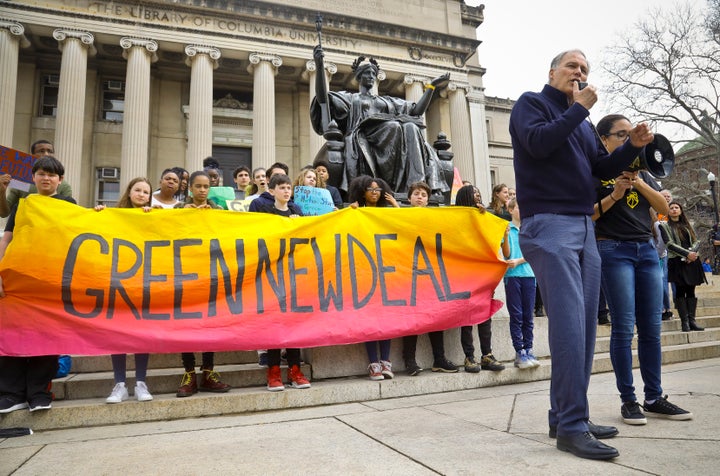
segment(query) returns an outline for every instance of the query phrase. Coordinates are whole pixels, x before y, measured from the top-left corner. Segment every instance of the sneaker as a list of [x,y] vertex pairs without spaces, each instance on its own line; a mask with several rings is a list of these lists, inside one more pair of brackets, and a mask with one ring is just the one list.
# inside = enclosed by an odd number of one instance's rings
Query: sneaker
[[134,388],[134,394],[138,402],[152,401],[153,397],[150,393],[145,382],[139,380]]
[[42,400],[29,402],[29,411],[32,412],[44,410],[48,410],[52,407],[50,399]]
[[671,320],[673,316],[673,314],[671,310],[667,310],[662,313],[661,319],[664,321]]
[[4,397],[0,397],[0,414],[4,414],[23,409],[28,408],[28,402],[19,402],[13,398],[8,396]]
[[382,367],[380,363],[374,362],[369,365],[368,368],[369,376],[370,380],[374,380],[375,381],[379,380],[383,380],[384,378],[382,371]]
[[435,372],[456,373],[458,370],[457,366],[446,358],[443,357],[442,359],[435,360],[433,364],[432,371]]
[[405,361],[405,366],[407,373],[411,376],[416,376],[424,370],[420,367],[414,359],[410,360]]
[[121,403],[123,401],[128,400],[129,397],[125,382],[120,382],[115,385],[110,394],[106,399],[106,403],[111,404]]
[[299,365],[292,365],[288,371],[289,380],[291,381],[292,387],[300,389],[305,389],[311,387],[309,380],[305,377],[300,368]]
[[525,369],[534,368],[533,364],[529,360],[526,351],[523,349],[516,351],[516,357],[514,361],[514,366],[520,369]]
[[505,366],[496,360],[494,356],[490,353],[482,356],[481,361],[481,367],[483,370],[500,371],[504,370]]
[[394,378],[394,374],[392,371],[392,366],[391,362],[382,360],[380,361],[381,367],[381,372],[384,378],[389,379],[390,379]]
[[283,391],[285,388],[282,381],[280,366],[278,365],[268,367],[267,374],[267,390],[274,392]]
[[598,325],[602,325],[607,326],[611,325],[611,322],[607,315],[602,315],[598,317]]
[[634,401],[623,403],[621,407],[621,415],[624,423],[631,425],[645,425],[647,422],[647,420],[641,409],[640,404]]
[[267,352],[262,352],[258,354],[258,365],[262,367],[268,367],[268,363]]
[[196,377],[196,373],[194,370],[189,372],[185,372],[181,381],[181,385],[176,394],[177,397],[188,397],[198,392],[197,381]]
[[533,366],[534,367],[538,367],[541,365],[540,363],[534,355],[532,349],[526,349],[526,354],[528,359]]
[[477,373],[480,372],[481,368],[480,364],[479,364],[475,361],[474,357],[466,357],[464,361],[464,368],[465,372],[473,373]]
[[646,401],[643,405],[644,410],[651,416],[683,421],[684,420],[689,420],[693,418],[693,414],[671,403],[667,399],[667,394],[663,397],[659,397],[653,404],[648,404]]
[[232,387],[225,383],[221,382],[219,373],[213,370],[203,369],[203,373],[198,389],[201,391],[205,392],[224,393],[229,391]]

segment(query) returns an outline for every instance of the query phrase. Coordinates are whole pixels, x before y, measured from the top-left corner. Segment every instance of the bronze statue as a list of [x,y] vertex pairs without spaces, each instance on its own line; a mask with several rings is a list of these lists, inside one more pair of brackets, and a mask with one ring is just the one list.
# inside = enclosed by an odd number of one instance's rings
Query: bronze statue
[[415,103],[388,96],[376,96],[372,91],[380,68],[374,58],[367,61],[361,56],[353,64],[352,68],[359,85],[359,92],[328,92],[324,79],[324,52],[319,44],[313,54],[318,73],[316,77],[316,96],[311,106],[311,122],[316,133],[323,135],[328,129],[330,121],[334,121],[344,137],[344,173],[339,187],[345,190],[352,179],[360,175],[368,175],[384,179],[395,192],[406,192],[412,183],[420,181],[426,182],[434,192],[447,192],[449,188],[442,175],[438,157],[435,151],[422,135],[421,129],[426,128],[421,117],[428,107],[435,89],[446,86],[449,80],[449,72],[432,80],[420,99]]

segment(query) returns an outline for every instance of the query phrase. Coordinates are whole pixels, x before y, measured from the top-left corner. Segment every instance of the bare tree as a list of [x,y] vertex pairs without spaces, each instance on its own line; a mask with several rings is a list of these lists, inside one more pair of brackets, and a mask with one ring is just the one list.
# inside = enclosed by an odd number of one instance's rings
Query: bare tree
[[[678,4],[672,9],[653,9],[610,48],[601,66],[610,80],[607,90],[613,108],[635,119],[642,119],[653,124],[673,125],[683,129],[686,137],[693,136],[692,142],[704,153],[693,153],[676,161],[674,174],[663,182],[663,186],[670,188],[675,196],[680,197],[699,231],[708,230],[714,223],[712,198],[708,193],[707,170],[720,176],[720,59],[720,0],[707,0],[707,11],[702,11],[687,4]],[[675,141],[670,137],[676,144],[689,141]]]
[[[720,42],[716,42],[705,22],[706,14],[695,10],[687,3],[672,10],[654,9],[634,26],[616,45],[611,47],[602,67],[611,79],[608,92],[614,106],[653,123],[675,124],[690,130],[707,145],[720,151],[720,140],[717,136],[718,121],[720,117]],[[709,3],[720,3],[720,0],[709,0]]]
[[715,42],[720,43],[720,0],[708,0],[709,9],[708,14],[706,21],[706,26],[708,29]]

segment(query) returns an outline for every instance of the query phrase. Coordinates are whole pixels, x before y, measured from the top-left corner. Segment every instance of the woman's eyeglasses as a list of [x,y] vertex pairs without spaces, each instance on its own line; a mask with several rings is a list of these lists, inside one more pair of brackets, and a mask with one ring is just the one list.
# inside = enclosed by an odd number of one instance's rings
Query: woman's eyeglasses
[[381,188],[375,188],[369,187],[365,189],[367,190],[365,191],[370,192],[376,192],[378,193],[382,192],[383,189]]
[[622,131],[612,132],[607,134],[608,138],[610,136],[614,136],[618,138],[620,140],[626,140],[629,136],[629,132],[624,130],[620,130]]

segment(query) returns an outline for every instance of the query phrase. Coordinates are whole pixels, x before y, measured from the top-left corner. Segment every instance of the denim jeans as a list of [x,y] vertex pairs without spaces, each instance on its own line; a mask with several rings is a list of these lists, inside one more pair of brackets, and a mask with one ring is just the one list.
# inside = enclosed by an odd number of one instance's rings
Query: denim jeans
[[662,301],[662,271],[658,265],[657,252],[651,242],[628,242],[609,240],[599,240],[598,247],[602,262],[602,284],[612,317],[612,327],[610,347],[610,355],[616,378],[616,384],[623,402],[636,401],[635,389],[633,385],[631,345],[636,325],[638,336],[638,356],[646,400],[653,400],[662,396],[661,379],[661,346],[660,342]]
[[506,304],[510,318],[509,322],[510,330],[510,334],[513,346],[516,352],[524,349],[530,351],[533,347],[534,311],[535,293],[536,282],[534,277],[505,277]]
[[662,294],[663,310],[669,310],[671,309],[669,297],[668,280],[668,260],[667,256],[659,259],[662,272]]
[[588,431],[589,408],[587,394],[594,355],[597,324],[597,315],[600,286],[600,260],[595,239],[593,223],[589,216],[548,214],[544,213],[524,218],[520,233],[520,248],[525,259],[530,263],[539,285],[548,318],[548,335],[552,365],[550,392],[551,408],[548,415],[549,425],[557,425],[557,434],[561,436],[572,435]]

